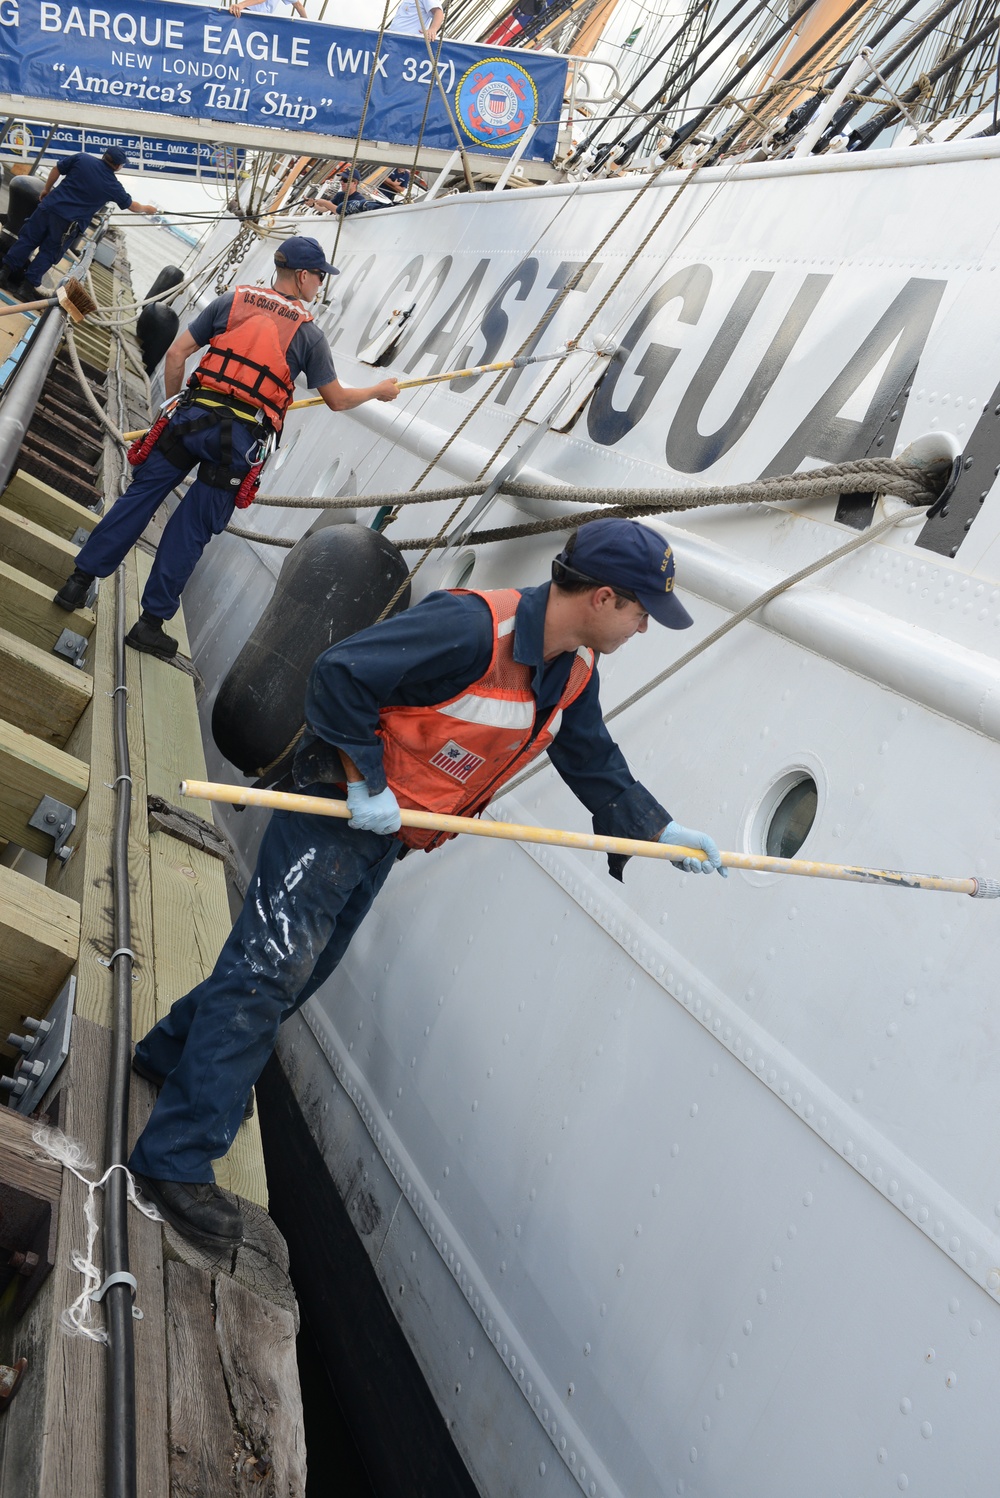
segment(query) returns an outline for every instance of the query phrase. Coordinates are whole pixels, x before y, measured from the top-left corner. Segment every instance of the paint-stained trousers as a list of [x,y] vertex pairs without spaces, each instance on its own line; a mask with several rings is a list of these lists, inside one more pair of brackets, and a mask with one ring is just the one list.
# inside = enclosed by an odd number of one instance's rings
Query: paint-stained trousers
[[[143,532],[162,502],[197,462],[221,463],[223,431],[219,425],[193,434],[184,429],[205,417],[205,411],[193,405],[179,410],[172,418],[168,430],[181,436],[190,461],[183,467],[167,460],[156,447],[136,470],[132,483],[92,532],[76,559],[76,567],[96,577],[109,577]],[[233,491],[211,486],[196,478],[166,523],[141,601],[143,609],[156,618],[169,619],[177,612],[181,593],[209,541],[226,528],[235,508]],[[241,475],[248,471],[259,447],[262,431],[253,424],[237,420],[232,423],[232,471]]]
[[[243,908],[211,975],[176,1004],[135,1048],[145,1066],[166,1078],[154,1110],[133,1151],[129,1168],[156,1180],[211,1182],[213,1161],[228,1151],[240,1124],[246,1100],[273,1049],[280,1023],[304,1003],[336,968],[403,846],[396,838],[355,830],[339,819],[276,811],[268,824]],[[329,786],[315,786],[310,794],[335,794]]]

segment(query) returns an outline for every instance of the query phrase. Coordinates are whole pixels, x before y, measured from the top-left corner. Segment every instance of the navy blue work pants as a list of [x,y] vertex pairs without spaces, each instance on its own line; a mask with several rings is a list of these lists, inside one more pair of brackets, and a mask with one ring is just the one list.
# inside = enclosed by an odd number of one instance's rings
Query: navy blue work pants
[[4,268],[12,275],[27,275],[26,267],[33,252],[37,250],[28,278],[32,285],[38,286],[46,273],[61,256],[64,238],[70,229],[72,223],[50,208],[45,202],[40,202],[26,221],[16,242],[4,258]]
[[[190,460],[183,468],[166,459],[156,446],[138,469],[130,486],[98,524],[76,558],[76,567],[94,576],[105,577],[112,573],[140,536],[165,498],[195,464],[205,460],[218,465],[222,456],[221,426],[184,435],[184,429],[206,415],[204,410],[194,405],[176,412],[166,430],[183,435],[183,447]],[[234,511],[234,490],[210,486],[197,477],[167,522],[142,599],[142,608],[155,617],[168,620],[178,611],[180,595],[210,538],[224,530]],[[262,430],[250,423],[232,420],[232,472],[245,475],[256,456]]]
[[[169,1013],[136,1045],[136,1054],[147,1067],[166,1077],[153,1112],[131,1155],[130,1168],[156,1180],[212,1182],[212,1161],[227,1152],[239,1127],[248,1095],[273,1049],[280,1023],[304,1003],[336,968],[403,846],[395,837],[354,830],[344,821],[276,810],[268,824],[243,909],[209,977],[173,1005]],[[310,794],[330,793],[330,787],[316,786]]]

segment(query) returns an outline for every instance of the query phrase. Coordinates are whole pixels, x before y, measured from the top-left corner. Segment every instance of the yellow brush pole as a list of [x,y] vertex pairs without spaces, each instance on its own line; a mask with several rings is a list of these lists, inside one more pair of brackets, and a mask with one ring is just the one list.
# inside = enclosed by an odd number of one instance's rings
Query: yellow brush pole
[[[687,857],[705,858],[701,850],[647,841],[579,833],[555,829],[427,813],[401,809],[403,826],[493,838],[672,861]],[[971,878],[962,879],[826,863],[724,852],[721,857],[723,867],[819,878],[957,893],[983,898],[1000,897],[1000,881]],[[237,805],[254,805],[341,818],[349,817],[346,801],[192,780],[180,782],[181,796]]]
[[[552,354],[524,356],[509,360],[486,364],[398,382],[400,390],[492,372],[500,372],[566,356],[573,348],[572,344]],[[293,401],[287,409],[294,410],[314,407],[325,404],[322,397],[316,396]],[[144,435],[148,429],[141,429],[123,434],[125,440],[130,442]],[[15,311],[23,310],[23,305],[10,310]],[[46,304],[38,303],[30,306]]]

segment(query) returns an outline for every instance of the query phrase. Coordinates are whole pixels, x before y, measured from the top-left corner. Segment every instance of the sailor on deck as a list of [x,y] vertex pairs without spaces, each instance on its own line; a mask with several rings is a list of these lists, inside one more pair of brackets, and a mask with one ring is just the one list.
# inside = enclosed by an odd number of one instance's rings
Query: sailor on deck
[[116,175],[130,163],[124,150],[111,146],[101,158],[82,152],[60,158],[51,169],[36,206],[26,221],[16,242],[7,253],[0,269],[0,284],[10,290],[22,276],[25,295],[39,295],[38,289],[46,273],[62,255],[64,243],[75,225],[81,232],[109,201],[135,214],[155,214],[156,206],[135,203]]
[[196,463],[199,474],[166,524],[142,598],[142,613],[125,640],[130,646],[168,660],[177,652],[177,639],[163,632],[163,622],[176,614],[183,589],[210,538],[224,530],[232,516],[240,486],[272,434],[280,431],[300,372],[332,411],[348,411],[372,399],[389,402],[398,396],[398,383],[391,377],[369,387],[347,388],[338,381],[328,342],[305,307],[317,294],[327,274],[338,274],[315,239],[294,236],[276,249],[274,288],[240,287],[212,301],[174,342],[165,355],[165,387],[168,397],[180,392],[186,360],[202,346],[209,346],[189,382],[190,387],[126,491],[96,528],[78,554],[75,569],[54,600],[69,611],[85,603],[95,577],[109,576],[136,542],[163,501]]
[[442,7],[433,3],[433,0],[401,0],[394,17],[388,28],[389,32],[399,35],[425,36],[428,41],[434,42],[437,38],[444,20],[444,12]]
[[[177,1230],[208,1249],[228,1250],[243,1238],[240,1211],[215,1185],[211,1162],[226,1153],[239,1127],[253,1085],[271,1053],[280,1023],[302,1005],[334,971],[397,858],[406,847],[432,848],[444,836],[401,828],[399,806],[472,816],[485,808],[502,785],[545,749],[559,774],[591,813],[596,833],[666,841],[703,850],[704,859],[684,859],[684,867],[726,875],[711,837],[679,826],[631,772],[602,720],[594,652],[611,653],[654,620],[673,629],[693,622],[673,591],[674,557],[659,533],[636,522],[608,518],[583,525],[553,564],[553,582],[518,590],[436,592],[410,610],[352,636],[323,653],[313,668],[306,700],[307,732],[294,761],[294,782],[314,795],[348,800],[350,821],[276,810],[266,828],[245,904],[210,976],[178,1002],[136,1047],[134,1067],[162,1091],[129,1162],[141,1188]],[[626,859],[611,857],[611,873],[619,879]]]

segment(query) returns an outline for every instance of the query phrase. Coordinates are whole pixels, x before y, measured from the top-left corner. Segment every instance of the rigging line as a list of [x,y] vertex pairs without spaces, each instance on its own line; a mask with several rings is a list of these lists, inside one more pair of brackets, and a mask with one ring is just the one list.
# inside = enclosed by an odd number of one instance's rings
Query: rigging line
[[[793,110],[781,138],[788,141],[809,123],[820,106],[823,98],[836,90],[852,64],[852,58],[848,59],[831,73],[827,85],[818,89],[814,97],[806,101]],[[875,31],[869,39],[863,41],[863,45],[873,51],[910,12],[920,0],[905,0],[904,5],[893,12],[885,23]],[[819,75],[821,80],[827,70],[822,68]]]
[[[414,179],[417,173],[420,154],[433,93],[433,82],[429,81],[426,97],[411,169],[404,200],[407,204],[411,202]],[[446,17],[442,22],[437,41],[437,51],[433,59],[433,76],[437,76],[438,65],[447,27]],[[417,11],[420,15],[419,0],[417,0]]]
[[[606,724],[651,693],[752,615],[788,589],[873,541],[897,525],[923,519],[928,507],[906,509],[863,532],[846,544],[769,588],[732,616],[670,665],[605,714],[603,720]],[[542,755],[532,766],[502,789],[502,796],[511,793],[545,766],[548,755]]]
[[[685,190],[696,177],[701,167],[700,162],[682,180],[664,208],[638,245],[632,250],[614,279],[585,320],[573,341],[579,343],[660,229]],[[478,477],[484,477],[498,459],[508,441],[558,374],[558,367],[552,368],[482,469]],[[585,265],[590,265],[648,189],[666,169],[666,164],[639,188],[631,204],[612,226],[588,259]],[[714,199],[731,180],[739,165],[735,162],[727,174],[715,186],[697,217],[704,213]],[[549,321],[571,288],[573,281],[567,281],[567,285],[548,311],[545,321]],[[687,234],[694,227],[695,217],[663,263],[671,259]],[[578,280],[581,270],[573,280]]]
[[899,97],[899,103],[886,108],[852,133],[852,142],[848,150],[865,150],[889,124],[893,124],[902,112],[902,106],[917,101],[924,91],[924,78],[930,86],[963,59],[975,47],[1000,28],[1000,16],[993,19],[959,48],[952,52],[936,67],[932,69]]
[[[877,60],[884,77],[889,77],[916,51],[927,36],[959,4],[961,0],[944,0],[935,11],[914,23],[910,30],[889,49],[886,56]],[[818,154],[827,148],[834,137],[842,133],[846,125],[871,98],[879,87],[878,80],[874,79],[860,90],[839,109],[814,147],[813,154]]]
[[[625,97],[630,98],[672,47],[692,25],[701,12],[711,6],[714,0],[703,0],[696,10],[690,13],[682,25],[670,38],[641,74],[632,83]],[[567,165],[572,165],[594,142],[613,116],[607,116],[598,123],[584,142],[572,151],[567,159]],[[730,14],[735,14],[748,0],[739,0],[739,4],[734,7]]]
[[[783,91],[787,93],[789,85],[793,85],[797,90],[807,86],[807,80],[797,75],[822,52],[837,35],[848,26],[856,14],[868,4],[870,0],[853,0],[848,7],[821,35],[817,40],[776,79],[760,98],[757,108],[764,110],[771,106],[778,106]],[[711,154],[713,160],[717,160],[739,136],[745,126],[737,122],[723,138]],[[850,33],[845,41],[850,42]]]
[[418,0],[415,9],[428,57],[431,63],[432,79],[438,90],[456,140],[456,146],[460,156],[467,188],[471,192],[475,192],[475,184],[467,153],[460,130],[438,72],[437,63],[427,31],[420,4]]
[[[420,485],[460,433],[497,387],[506,374],[500,373],[490,384],[421,475],[415,487]],[[590,255],[585,265],[590,265],[659,176],[658,172],[645,181]],[[510,438],[557,373],[554,367],[478,475],[481,479],[492,467]],[[534,337],[549,323],[582,271],[567,280],[533,331],[523,342],[515,357],[528,350]],[[467,501],[462,499],[419,558],[409,574],[411,578],[420,570],[434,550],[446,539]],[[697,165],[680,184],[635,252],[639,255],[660,227],[698,171]],[[583,326],[580,337],[592,323],[629,270],[634,257],[630,257]],[[386,617],[406,588],[404,582],[397,590],[380,617]]]
[[335,262],[343,225],[346,217],[348,197],[353,185],[353,175],[358,157],[361,141],[375,79],[390,7],[392,0],[385,0],[384,7],[360,119],[355,141],[348,179],[338,220],[334,245],[331,257],[331,264]]
[[[657,91],[642,108],[641,113],[649,118],[645,128],[627,141],[628,129],[623,127],[611,143],[612,147],[624,141],[626,149],[621,160],[626,160],[650,128],[654,128],[663,122],[672,109],[689,94],[692,87],[721,55],[735,44],[736,39],[762,10],[766,8],[766,0],[758,0],[749,14],[728,33],[715,51],[702,60],[702,54],[744,6],[747,0],[739,0],[704,38],[694,59],[687,59],[663,81]],[[662,105],[664,94],[680,80],[684,80]],[[700,62],[700,66],[686,78],[692,60]]]
[[[674,143],[667,156],[668,162],[676,155],[682,144],[694,134],[717,112],[727,96],[731,95],[734,89],[783,38],[811,8],[815,0],[801,0],[778,30],[755,50],[745,63],[709,101],[695,117],[684,126],[683,139],[674,138]],[[654,124],[655,120],[641,132],[634,143],[630,143],[633,149]],[[669,110],[663,110],[662,119]]]

